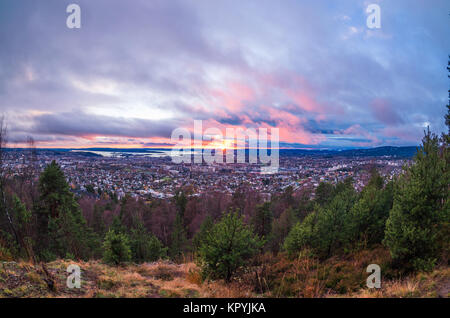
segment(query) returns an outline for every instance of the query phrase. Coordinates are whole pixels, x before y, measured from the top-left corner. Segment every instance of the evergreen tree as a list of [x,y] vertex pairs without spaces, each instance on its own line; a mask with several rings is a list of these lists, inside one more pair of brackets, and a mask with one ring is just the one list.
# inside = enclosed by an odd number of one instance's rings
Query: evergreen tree
[[117,216],[117,215],[113,217],[112,223],[110,227],[110,230],[112,230],[116,233],[121,233],[126,234],[127,231],[125,226],[122,224],[121,215]]
[[182,218],[181,213],[177,213],[174,223],[171,237],[170,254],[171,258],[176,261],[180,261],[182,256],[186,251],[187,247],[187,243],[186,232],[184,227],[184,223]]
[[20,244],[20,247],[30,261],[34,261],[32,233],[31,226],[32,228],[32,213],[19,198],[15,193],[13,196],[13,207],[14,217],[16,225],[16,229]]
[[303,221],[296,224],[286,238],[284,245],[284,249],[288,251],[291,256],[304,248],[310,248],[316,252],[319,256],[325,258],[344,250],[346,248],[351,236],[351,229],[350,222],[351,218],[350,211],[356,199],[356,195],[352,183],[352,179],[346,179],[344,182],[337,184],[333,191],[335,195],[330,202],[324,206],[317,204],[314,212],[308,215]]
[[122,233],[117,233],[113,230],[109,230],[105,236],[105,240],[103,246],[104,253],[103,258],[106,263],[117,265],[131,260],[131,252],[129,239],[127,235]]
[[[302,222],[297,222],[292,228],[288,235],[287,235],[283,245],[283,249],[288,252],[289,256],[294,256],[300,251],[305,248],[312,247],[316,245],[317,236],[315,229],[316,218],[317,212],[312,212],[305,217]],[[321,209],[317,204],[316,209]]]
[[448,185],[450,184],[448,168],[448,147],[443,147],[444,155],[440,150],[438,137],[428,130],[414,159],[414,163],[409,167],[405,168],[405,172],[397,182],[393,206],[386,224],[385,243],[389,248],[392,257],[397,263],[421,270],[430,270],[436,262],[443,247],[441,242],[448,241],[448,237],[441,240],[440,236],[444,233],[444,225],[449,222],[448,195]]
[[185,193],[185,192],[180,190],[179,192],[178,190],[174,197],[174,200],[178,210],[178,212],[180,215],[182,220],[184,221],[184,216],[188,199]]
[[275,253],[278,253],[283,243],[294,225],[296,220],[294,211],[292,208],[288,208],[281,214],[279,218],[273,221],[272,230],[269,243],[271,251]]
[[266,202],[257,206],[254,216],[252,218],[251,222],[254,228],[255,233],[262,238],[266,238],[271,234],[272,228],[273,214],[271,208],[271,202]]
[[96,234],[97,233],[100,237],[104,237],[104,236],[106,232],[106,228],[103,217],[104,210],[100,205],[96,204],[95,203],[92,219],[92,228]]
[[133,261],[137,262],[137,263],[157,261],[158,259],[166,257],[167,253],[167,249],[163,247],[163,245],[154,235],[149,233],[145,228],[141,221],[137,221],[135,227],[131,230],[130,239],[130,244],[132,256]]
[[41,257],[47,260],[57,257],[66,257],[66,255],[72,255],[77,258],[88,259],[95,250],[99,248],[100,241],[88,226],[82,214],[79,206],[70,190],[65,178],[64,174],[57,163],[54,160],[43,172],[40,177],[39,182],[40,198],[37,209],[38,230],[37,251]]
[[316,203],[322,206],[324,206],[330,202],[333,197],[334,189],[333,185],[329,183],[321,182],[320,182],[318,187],[316,188],[315,195],[315,199]]
[[316,232],[315,234],[316,244],[311,245],[318,252],[319,256],[328,257],[343,249],[347,246],[349,240],[351,228],[350,227],[350,210],[355,202],[356,196],[354,192],[350,190],[341,192],[333,199],[327,207],[319,209],[317,216],[315,227]]
[[206,238],[208,231],[213,227],[214,223],[212,217],[208,214],[203,221],[198,232],[196,234],[193,239],[193,249],[194,253],[198,253],[200,247]]
[[393,182],[388,183],[384,189],[384,179],[374,170],[368,183],[364,188],[359,199],[352,208],[350,214],[352,246],[364,248],[376,244],[381,243],[384,237],[385,225],[387,219],[393,202]]
[[223,278],[226,282],[230,282],[236,271],[247,264],[250,260],[262,247],[264,242],[256,235],[252,231],[250,227],[244,224],[243,219],[236,213],[231,212],[223,215],[220,221],[216,224],[208,231],[205,239],[201,245],[199,253],[204,275],[216,278]]

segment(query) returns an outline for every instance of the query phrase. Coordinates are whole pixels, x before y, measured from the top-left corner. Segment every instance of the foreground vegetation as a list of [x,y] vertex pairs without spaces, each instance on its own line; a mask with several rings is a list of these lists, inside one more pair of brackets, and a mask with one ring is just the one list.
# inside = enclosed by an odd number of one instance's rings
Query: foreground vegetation
[[[138,264],[125,264],[119,267],[107,265],[99,261],[79,262],[68,260],[57,260],[44,265],[47,275],[41,266],[23,262],[0,262],[0,297],[92,297],[96,298],[111,297],[165,297],[186,297],[190,298],[205,297],[365,297],[448,297],[450,290],[450,269],[446,267],[439,267],[429,273],[411,274],[404,276],[399,276],[386,265],[390,257],[385,249],[379,248],[374,251],[362,251],[350,258],[334,257],[324,262],[304,256],[291,261],[281,256],[262,259],[263,264],[249,268],[239,275],[239,279],[227,284],[222,280],[214,281],[202,279],[201,270],[194,262],[179,264],[168,261]],[[382,288],[378,290],[371,290],[365,287],[366,272],[367,263],[374,261],[374,252],[376,261],[383,265]],[[82,268],[80,289],[69,289],[66,285],[68,274],[65,269],[74,262]],[[54,281],[53,288],[48,288],[49,277]]]

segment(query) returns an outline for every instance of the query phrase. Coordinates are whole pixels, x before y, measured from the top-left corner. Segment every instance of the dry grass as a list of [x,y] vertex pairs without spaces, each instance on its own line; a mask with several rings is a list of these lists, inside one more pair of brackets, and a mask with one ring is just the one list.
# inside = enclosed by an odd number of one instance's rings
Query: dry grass
[[449,297],[450,279],[450,270],[447,266],[442,268],[439,268],[430,273],[421,273],[407,277],[403,279],[398,279],[386,282],[385,284],[382,284],[381,289],[363,289],[354,295],[354,297],[369,298],[379,297],[381,298],[385,297],[392,298],[415,298],[420,297],[431,298],[440,297],[447,298]]
[[[112,267],[98,261],[84,262],[77,262],[65,260],[57,260],[46,265],[56,284],[55,291],[50,291],[44,279],[44,274],[40,268],[31,264],[22,262],[6,262],[0,263],[0,297],[127,297],[135,298],[140,297],[212,297],[208,291],[218,292],[227,288],[214,287],[209,283],[204,284],[201,279],[193,280],[193,277],[200,275],[194,263],[189,263],[180,265],[165,261],[135,265]],[[71,264],[78,264],[81,269],[82,289],[70,289],[65,286],[68,275],[66,269]],[[232,293],[226,293],[231,297]]]
[[[333,257],[325,261],[321,261],[313,257],[311,253],[305,251],[295,259],[289,259],[282,255],[275,257],[268,255],[259,260],[259,266],[251,273],[240,275],[246,283],[247,289],[252,288],[259,294],[269,297],[303,297],[307,298],[328,297],[448,297],[450,283],[448,266],[439,268],[431,273],[420,273],[414,276],[406,276],[402,277],[400,272],[391,268],[391,259],[389,253],[386,249],[381,247],[368,251],[362,251],[351,254]],[[382,280],[382,290],[369,290],[366,286],[366,280],[368,276],[366,269],[369,264],[377,264],[381,266]]]
[[[226,284],[222,281],[204,281],[198,267],[193,263],[177,264],[167,261],[114,267],[103,264],[99,261],[79,262],[60,260],[45,264],[55,283],[55,290],[51,291],[47,285],[44,274],[40,266],[24,262],[0,262],[0,297],[166,297],[203,297],[245,298],[250,297],[448,297],[450,284],[450,269],[446,267],[437,269],[431,273],[421,273],[399,279],[383,279],[381,290],[368,290],[365,286],[366,273],[364,268],[371,263],[384,264],[388,258],[382,249],[370,252],[361,252],[348,258],[333,258],[323,262],[304,255],[294,260],[289,260],[282,256],[264,258],[260,264],[240,274],[232,284]],[[70,289],[66,287],[67,267],[75,263],[81,267],[82,289]],[[384,273],[389,277],[389,268]]]

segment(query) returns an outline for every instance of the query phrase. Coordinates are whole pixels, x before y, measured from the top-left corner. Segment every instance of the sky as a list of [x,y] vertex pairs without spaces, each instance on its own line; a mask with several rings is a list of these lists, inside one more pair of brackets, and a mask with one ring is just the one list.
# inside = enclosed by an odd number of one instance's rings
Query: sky
[[[38,147],[75,148],[102,147],[167,147],[173,144],[170,138],[173,130],[182,127],[192,130],[194,120],[203,120],[203,128],[216,127],[225,133],[225,128],[278,128],[281,148],[339,148],[418,145],[427,126],[436,133],[445,131],[444,115],[448,98],[449,81],[446,68],[450,51],[450,0],[351,0],[345,1],[313,0],[132,0],[0,0],[0,112],[7,120],[9,146],[23,147],[28,136],[33,137]],[[73,2],[81,7],[81,29],[68,29],[66,7]],[[368,29],[366,7],[373,2],[381,7],[381,29]]]

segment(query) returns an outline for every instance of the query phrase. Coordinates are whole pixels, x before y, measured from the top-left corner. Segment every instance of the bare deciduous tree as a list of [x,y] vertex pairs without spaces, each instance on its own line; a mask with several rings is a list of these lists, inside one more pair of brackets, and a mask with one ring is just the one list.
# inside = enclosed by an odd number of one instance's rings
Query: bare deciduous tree
[[[20,231],[20,226],[16,227],[13,212],[14,200],[7,196],[10,189],[11,184],[7,184],[9,172],[6,163],[7,131],[6,119],[1,115],[0,120],[0,216],[4,216],[10,230],[17,243],[17,245],[24,249],[30,261],[34,262],[35,260],[31,245],[24,237],[24,231],[29,234],[30,230],[29,228],[25,228]],[[34,142],[31,137],[27,144],[31,145],[29,159],[26,167],[33,165],[36,161],[36,156],[34,148]],[[31,185],[31,195],[33,198],[34,185],[33,187],[32,181],[34,173],[30,169],[26,168],[22,177],[26,178],[29,173],[31,177],[28,183]]]
[[20,241],[12,219],[7,202],[6,197],[6,186],[7,170],[5,164],[5,150],[7,143],[7,127],[4,116],[1,116],[0,119],[0,194],[1,198],[0,209],[0,213],[4,213],[6,217],[9,226],[18,244],[20,244]]

